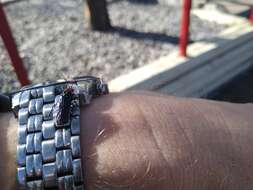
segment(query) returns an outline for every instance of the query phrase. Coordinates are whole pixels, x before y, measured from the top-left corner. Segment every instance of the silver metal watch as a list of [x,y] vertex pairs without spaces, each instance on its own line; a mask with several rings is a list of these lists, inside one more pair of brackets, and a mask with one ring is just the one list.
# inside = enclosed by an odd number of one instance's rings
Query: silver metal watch
[[89,104],[92,98],[108,93],[108,87],[100,78],[88,76],[76,78],[68,81],[47,82],[39,85],[27,86],[12,94],[12,109],[19,122],[18,135],[17,160],[17,180],[19,189],[32,189],[36,190],[40,189],[79,190],[84,189],[83,173],[82,169],[80,141],[80,105],[85,105]]

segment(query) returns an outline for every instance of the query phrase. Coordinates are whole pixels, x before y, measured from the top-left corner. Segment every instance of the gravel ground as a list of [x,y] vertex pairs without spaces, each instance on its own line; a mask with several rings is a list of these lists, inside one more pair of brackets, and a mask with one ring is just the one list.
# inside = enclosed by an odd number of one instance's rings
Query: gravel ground
[[[27,0],[16,3],[8,4],[5,8],[19,48],[21,56],[25,64],[29,71],[29,77],[34,82],[39,82],[46,79],[55,79],[88,74],[102,76],[105,80],[109,80],[117,76],[154,60],[161,56],[166,55],[177,47],[177,36],[179,32],[180,14],[180,9],[172,7],[153,4],[151,0],[142,1],[132,0],[131,1],[113,0],[109,1],[109,9],[111,21],[115,27],[111,32],[105,33],[89,31],[87,21],[83,17],[83,7],[81,2],[76,0],[63,0],[59,1],[51,0]],[[9,59],[4,49],[2,42],[0,40],[0,91],[5,92],[18,88],[19,84],[11,67]],[[192,15],[191,34],[191,41],[204,40],[214,36],[226,27],[202,20]]]

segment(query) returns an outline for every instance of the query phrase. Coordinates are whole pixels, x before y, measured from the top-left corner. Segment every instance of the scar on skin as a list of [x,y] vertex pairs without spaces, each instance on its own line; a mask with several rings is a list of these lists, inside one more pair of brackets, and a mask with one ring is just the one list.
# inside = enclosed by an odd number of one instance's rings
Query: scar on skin
[[96,136],[93,142],[94,144],[99,141],[97,140],[100,138],[105,138],[104,133],[105,135],[105,130],[107,129],[103,128],[104,129],[100,130],[98,128]]
[[93,141],[93,144],[98,144],[104,140],[112,134],[114,134],[116,131],[117,130],[114,124],[112,123],[114,122],[111,122],[111,126],[110,127],[106,127],[104,128],[98,127],[98,129],[97,129],[95,137]]

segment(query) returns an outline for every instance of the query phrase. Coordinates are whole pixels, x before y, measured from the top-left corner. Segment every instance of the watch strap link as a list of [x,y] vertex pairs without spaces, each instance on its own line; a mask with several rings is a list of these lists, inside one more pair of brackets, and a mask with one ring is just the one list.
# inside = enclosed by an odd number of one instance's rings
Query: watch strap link
[[[81,158],[80,139],[80,108],[78,94],[69,108],[69,123],[64,125],[57,125],[55,119],[60,110],[53,111],[55,107],[60,106],[59,99],[63,98],[64,91],[68,86],[65,84],[32,89],[25,90],[14,95],[12,99],[12,107],[17,111],[19,125],[18,132],[17,163],[18,166],[17,173],[18,184],[20,189],[58,189],[62,190],[67,189],[81,190],[84,189]],[[77,85],[71,84],[72,87],[77,87]]]

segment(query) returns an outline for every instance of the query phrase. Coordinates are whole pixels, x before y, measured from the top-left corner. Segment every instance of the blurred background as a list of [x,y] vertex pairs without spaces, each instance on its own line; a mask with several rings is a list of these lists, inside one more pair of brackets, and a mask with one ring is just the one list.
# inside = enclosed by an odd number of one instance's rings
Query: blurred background
[[[130,72],[135,69],[151,63],[162,57],[178,50],[179,46],[185,0],[107,0],[105,6],[107,10],[96,10],[96,6],[92,8],[92,3],[96,4],[96,0],[92,1],[72,0],[0,0],[7,18],[21,58],[26,69],[30,80],[35,83],[51,79],[68,78],[81,75],[93,75],[101,77],[108,81]],[[253,84],[253,72],[248,67],[245,71],[230,78],[229,82],[220,85],[219,89],[205,97],[212,99],[217,99],[237,102],[246,101],[252,101],[253,92],[249,84]],[[201,10],[203,15],[215,11],[224,14],[247,19],[250,17],[250,12],[253,0],[218,0],[193,0],[191,4],[192,10]],[[211,20],[195,14],[190,14],[190,23],[188,44],[205,41],[212,41],[222,32],[233,26],[234,22],[222,22],[219,18]],[[4,93],[17,89],[20,85],[3,42],[0,39],[0,91]],[[94,17],[101,17],[106,20],[93,21]]]

